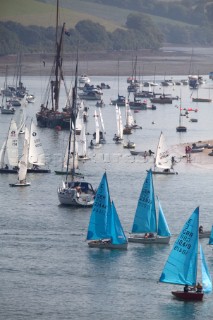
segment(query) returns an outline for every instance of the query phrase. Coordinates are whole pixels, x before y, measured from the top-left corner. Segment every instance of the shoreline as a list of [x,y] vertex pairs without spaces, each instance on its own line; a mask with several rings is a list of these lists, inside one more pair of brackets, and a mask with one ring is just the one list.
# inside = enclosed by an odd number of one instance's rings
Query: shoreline
[[[118,60],[119,62],[119,76],[131,76],[133,67],[137,55],[137,70],[138,76],[167,76],[184,75],[188,76],[192,62],[192,53],[189,48],[165,47],[158,51],[148,50],[140,50],[135,53],[132,51],[110,51],[82,53],[79,53],[79,75],[83,73],[88,73],[89,76],[118,76]],[[21,68],[22,76],[44,76],[50,74],[52,67],[54,56],[50,54],[22,54],[22,66]],[[212,60],[213,52],[210,47],[210,52],[205,52],[204,48],[199,48],[197,53],[193,55],[193,62],[194,70],[190,70],[192,74],[208,75],[213,69]],[[8,65],[8,76],[14,75],[16,67],[17,55],[9,55],[5,56],[0,56],[0,75],[5,77],[6,67]],[[74,75],[76,60],[76,54],[64,54],[63,67],[65,77]]]

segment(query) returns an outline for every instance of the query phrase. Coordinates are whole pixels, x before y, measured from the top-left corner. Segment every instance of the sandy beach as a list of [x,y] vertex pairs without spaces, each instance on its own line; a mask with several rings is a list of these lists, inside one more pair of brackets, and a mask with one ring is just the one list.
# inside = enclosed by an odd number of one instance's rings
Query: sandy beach
[[[185,47],[165,47],[157,51],[149,50],[144,50],[135,52],[131,51],[113,51],[101,52],[79,53],[79,73],[87,73],[91,76],[116,76],[118,73],[118,60],[119,62],[119,76],[127,76],[132,75],[133,65],[137,55],[137,72],[145,76],[164,75],[168,76],[179,75],[188,75],[193,66],[192,72],[203,75],[207,75],[213,68],[212,64],[213,48],[198,48],[193,50],[193,57],[192,54],[192,49]],[[49,75],[52,67],[53,55],[41,54],[22,54],[22,75]],[[0,75],[5,76],[5,66],[8,65],[8,75],[14,75],[17,57],[16,55],[0,56]],[[66,54],[64,57],[63,67],[65,76],[74,74],[76,57],[76,54]]]

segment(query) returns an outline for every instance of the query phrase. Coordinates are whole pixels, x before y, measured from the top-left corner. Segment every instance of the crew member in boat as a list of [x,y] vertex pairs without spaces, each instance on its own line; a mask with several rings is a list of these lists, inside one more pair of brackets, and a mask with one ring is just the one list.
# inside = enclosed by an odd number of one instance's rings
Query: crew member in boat
[[79,184],[75,186],[76,191],[77,191],[80,195],[82,191],[80,185],[80,184]]
[[202,284],[200,284],[199,281],[196,287],[196,291],[197,293],[201,293],[203,289]]
[[8,171],[9,168],[7,164],[5,165],[5,169],[7,169]]
[[203,226],[201,226],[203,225],[199,226],[199,233],[203,233]]
[[189,287],[189,286],[187,283],[184,287],[184,292],[195,291],[195,287]]
[[154,238],[154,234],[153,233],[149,233],[148,238]]
[[187,283],[184,287],[184,292],[188,292],[189,291],[189,287]]
[[155,154],[154,153],[150,148],[148,152],[150,157],[151,156],[153,155],[151,154]]

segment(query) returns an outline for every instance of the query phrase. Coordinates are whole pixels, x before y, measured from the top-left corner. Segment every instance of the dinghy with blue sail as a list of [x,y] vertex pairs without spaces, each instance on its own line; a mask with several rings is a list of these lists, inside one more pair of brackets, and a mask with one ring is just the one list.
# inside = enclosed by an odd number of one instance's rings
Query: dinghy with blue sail
[[[203,299],[204,293],[210,292],[212,289],[212,282],[208,270],[203,251],[201,247],[200,251],[201,261],[202,285],[197,286],[197,291],[196,288],[197,278],[198,262],[199,222],[199,206],[194,211],[190,217],[186,222],[179,236],[174,244],[173,248],[169,256],[165,265],[159,281],[164,283],[168,283],[181,285],[185,286],[183,291],[172,291],[172,294],[177,298],[181,300],[190,301],[200,301]],[[192,285],[192,288],[188,287]]]
[[96,194],[95,201],[93,206],[89,224],[88,229],[87,238],[89,247],[93,248],[110,249],[127,249],[127,245],[128,243],[116,210],[115,206],[113,202],[111,202],[108,184],[107,177],[106,173],[104,173]]
[[129,242],[136,242],[146,244],[150,244],[154,243],[159,244],[169,244],[171,234],[162,209],[160,202],[159,203],[159,216],[157,221],[154,187],[152,175],[152,171],[149,170],[145,179],[138,202],[133,224],[132,232],[128,238]]

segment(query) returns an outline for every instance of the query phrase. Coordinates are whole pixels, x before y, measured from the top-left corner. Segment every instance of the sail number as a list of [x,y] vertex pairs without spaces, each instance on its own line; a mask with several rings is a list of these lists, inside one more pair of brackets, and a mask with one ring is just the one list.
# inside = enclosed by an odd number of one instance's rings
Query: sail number
[[191,243],[193,235],[193,232],[187,230],[187,229],[188,228],[184,229],[181,235],[178,239],[175,244],[174,250],[179,252],[185,255],[189,252],[188,251],[191,247]]

